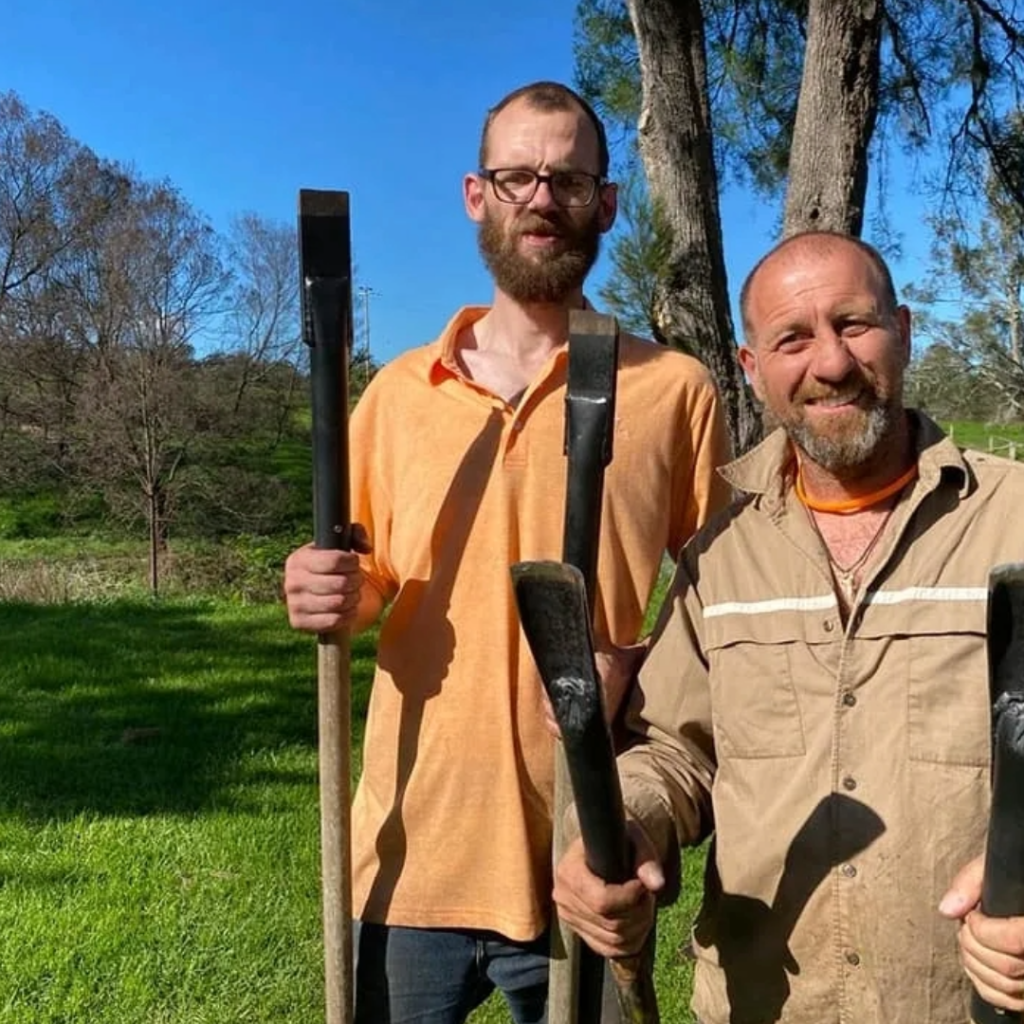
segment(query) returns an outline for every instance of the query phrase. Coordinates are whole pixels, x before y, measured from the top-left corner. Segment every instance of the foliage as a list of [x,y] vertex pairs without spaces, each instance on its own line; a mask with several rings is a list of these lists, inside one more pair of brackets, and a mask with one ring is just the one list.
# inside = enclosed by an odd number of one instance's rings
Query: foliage
[[619,227],[611,242],[611,260],[617,271],[599,289],[601,301],[620,321],[625,328],[641,336],[653,333],[656,340],[666,343],[657,330],[656,306],[658,289],[667,257],[668,243],[667,230],[648,196],[639,170],[635,168],[619,191]]
[[[954,383],[962,390],[962,400],[954,407],[957,414],[1017,418],[1024,410],[1024,207],[1007,187],[994,162],[990,162],[980,219],[965,223],[954,208],[933,217],[934,238],[930,270],[925,280],[909,293],[920,306],[919,332],[935,349],[918,360],[915,383],[930,387],[932,393],[946,391],[948,399],[956,400],[951,390]],[[1017,121],[1016,131],[1024,140],[1024,122]]]
[[620,0],[582,0],[577,4],[574,22],[574,53],[577,86],[609,125],[617,127],[623,136],[631,141],[640,112],[640,69],[631,22],[625,3]]
[[7,498],[0,498],[0,539],[16,539],[46,536],[58,531],[63,527],[63,511],[58,496],[51,492],[44,492],[14,500]]
[[999,396],[981,380],[951,347],[940,341],[930,345],[915,356],[907,373],[905,393],[907,402],[910,406],[923,409],[936,419],[942,421],[959,419],[966,417],[979,420],[992,420],[997,417],[1000,406]]
[[[577,0],[574,42],[578,83],[583,93],[618,129],[620,162],[628,171],[637,167],[637,142],[642,143],[644,171],[667,231],[660,239],[635,229],[612,253],[613,272],[606,289],[615,296],[647,290],[652,272],[656,283],[654,330],[677,344],[680,334],[690,336],[720,387],[735,448],[747,447],[756,426],[748,392],[736,378],[729,296],[725,293],[717,183],[732,179],[775,199],[785,190],[784,233],[815,227],[861,233],[869,171],[878,177],[884,210],[886,161],[910,152],[938,158],[942,172],[927,184],[937,199],[965,216],[976,206],[987,174],[994,175],[1008,194],[1024,197],[1024,147],[1013,123],[1024,86],[1024,27],[1017,0],[893,0],[832,4],[819,0],[704,0],[700,4],[673,5],[661,0]],[[881,220],[874,225],[888,243],[887,227]]]
[[[1019,106],[1024,54],[1024,26],[1014,0],[927,0],[886,0],[881,4],[882,60],[879,99],[880,138],[874,154],[881,161],[888,141],[916,151],[933,144],[935,152],[946,159],[942,185],[961,189],[966,180],[979,181],[976,160],[979,153],[997,153],[1009,179],[1024,185],[1019,169],[1019,142],[1008,128],[1007,113]],[[769,195],[776,195],[787,178],[808,30],[808,0],[702,0],[708,63],[708,96],[713,110],[719,169]],[[577,84],[626,138],[632,138],[640,112],[641,88],[635,38],[626,0],[578,0],[575,15],[574,48]]]
[[[245,212],[220,236],[171,183],[145,180],[128,167],[96,157],[48,114],[31,112],[14,93],[0,94],[0,537],[29,537],[71,528],[149,536],[152,589],[174,542],[185,536],[215,541],[235,536],[308,537],[311,488],[308,361],[299,322],[297,242],[294,229]],[[378,369],[363,345],[353,356],[351,388],[353,402]]]

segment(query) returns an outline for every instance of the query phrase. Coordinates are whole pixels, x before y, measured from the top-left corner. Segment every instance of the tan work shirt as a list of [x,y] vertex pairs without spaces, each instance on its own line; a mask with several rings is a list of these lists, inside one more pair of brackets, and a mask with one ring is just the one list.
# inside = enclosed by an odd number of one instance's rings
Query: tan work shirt
[[666,855],[715,831],[702,908],[693,932],[697,961],[693,1007],[702,1024],[876,1024],[965,1024],[970,988],[957,959],[956,924],[939,916],[936,906],[958,869],[983,850],[989,802],[990,716],[985,639],[988,571],[992,565],[1024,559],[1024,466],[978,453],[961,453],[928,418],[915,414],[920,473],[894,510],[844,629],[825,551],[788,479],[792,451],[780,431],[723,472],[746,495],[687,544],[628,718],[647,741],[621,757],[625,799]]

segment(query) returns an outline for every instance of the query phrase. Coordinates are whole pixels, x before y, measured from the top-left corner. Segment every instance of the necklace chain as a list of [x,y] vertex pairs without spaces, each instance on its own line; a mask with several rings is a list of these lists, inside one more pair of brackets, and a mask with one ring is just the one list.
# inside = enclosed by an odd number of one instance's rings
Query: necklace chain
[[813,516],[811,518],[826,550],[829,562],[834,571],[845,578],[851,578],[867,561],[871,553],[876,546],[895,507],[894,505],[887,510],[873,535],[864,549],[854,562],[848,566],[843,566],[838,563],[821,533]]

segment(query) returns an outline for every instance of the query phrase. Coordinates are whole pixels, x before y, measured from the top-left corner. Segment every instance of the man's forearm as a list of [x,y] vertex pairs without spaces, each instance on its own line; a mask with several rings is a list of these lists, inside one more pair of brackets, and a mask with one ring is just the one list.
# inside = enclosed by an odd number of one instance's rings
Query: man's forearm
[[710,769],[673,746],[667,754],[648,741],[632,747],[619,756],[618,765],[627,816],[641,827],[656,850],[667,879],[666,890],[660,895],[664,901],[670,902],[678,896],[680,847],[700,844],[711,830],[710,792],[712,773]]

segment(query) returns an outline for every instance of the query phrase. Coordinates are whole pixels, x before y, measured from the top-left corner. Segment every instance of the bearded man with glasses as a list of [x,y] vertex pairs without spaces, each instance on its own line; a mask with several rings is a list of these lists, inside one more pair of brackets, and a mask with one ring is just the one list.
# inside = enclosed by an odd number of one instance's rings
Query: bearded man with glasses
[[[545,1019],[550,892],[554,744],[540,681],[518,622],[508,571],[516,560],[560,558],[565,470],[563,447],[569,310],[586,306],[582,287],[617,212],[604,128],[588,104],[563,84],[543,82],[519,88],[488,111],[477,166],[462,182],[466,212],[479,227],[479,249],[495,281],[493,304],[460,309],[435,342],[406,352],[381,370],[358,403],[350,425],[352,514],[360,525],[358,553],[299,548],[285,564],[285,589],[292,625],[313,632],[367,628],[384,613],[365,737],[363,773],[353,805],[353,865],[356,924],[356,1019],[359,1024],[461,1024],[495,987],[502,989],[516,1024],[537,1024]],[[615,715],[643,649],[637,637],[665,552],[674,559],[682,544],[728,497],[716,469],[728,456],[719,400],[706,370],[691,357],[627,335],[620,340],[613,461],[606,472],[596,599],[596,640],[609,713]]]

